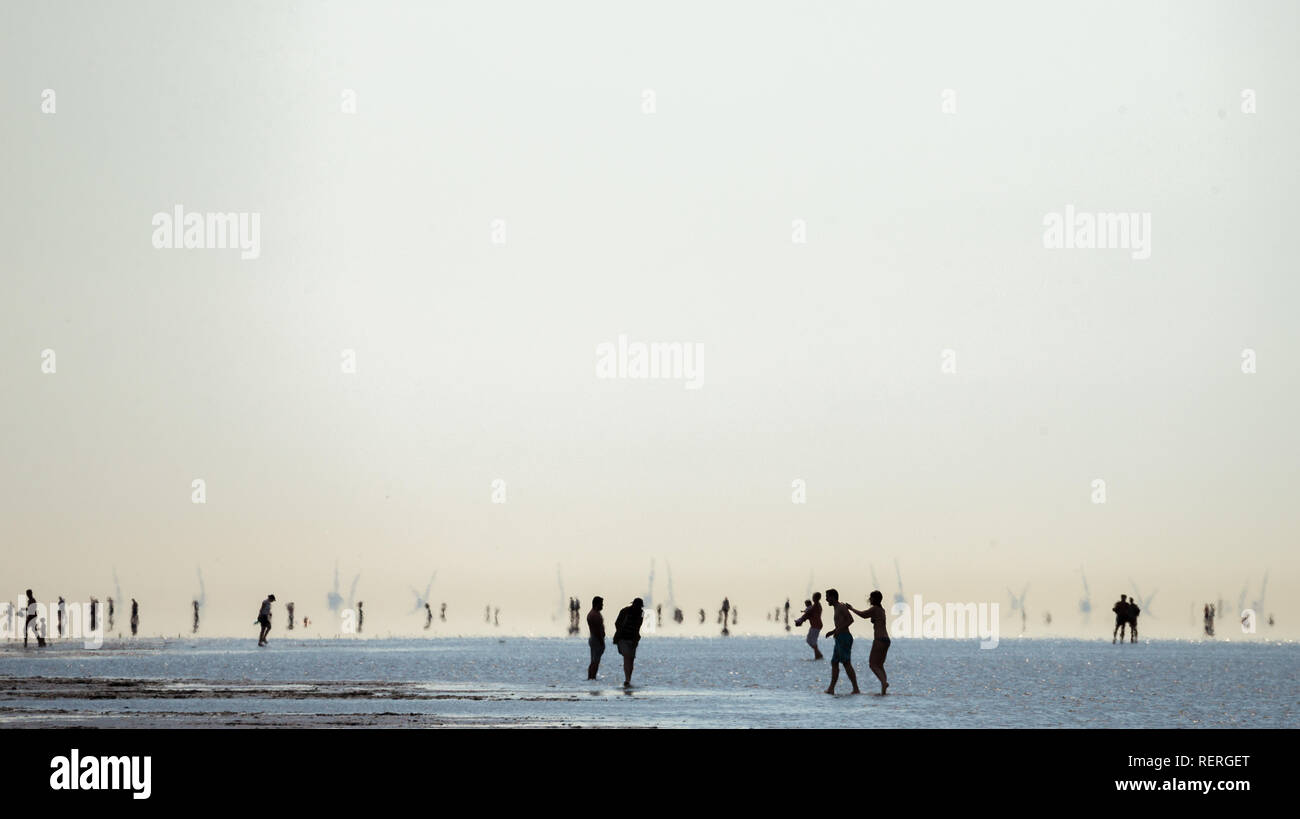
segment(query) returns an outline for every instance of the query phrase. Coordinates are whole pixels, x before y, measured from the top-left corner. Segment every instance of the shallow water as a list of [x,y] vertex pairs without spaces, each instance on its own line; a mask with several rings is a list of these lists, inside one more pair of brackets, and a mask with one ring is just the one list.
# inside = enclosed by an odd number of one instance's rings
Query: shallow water
[[[891,695],[846,696],[851,687],[842,676],[837,697],[826,696],[829,663],[813,661],[800,637],[680,638],[657,636],[641,640],[631,693],[621,690],[621,657],[608,646],[597,683],[584,680],[588,654],[585,638],[441,638],[429,640],[277,639],[261,650],[250,640],[204,639],[112,644],[96,652],[62,645],[36,653],[11,644],[0,650],[0,722],[15,724],[87,724],[128,726],[219,724],[320,724],[323,716],[342,724],[469,724],[714,727],[1299,727],[1300,644],[1157,641],[1113,646],[1109,641],[1007,639],[990,651],[973,642],[895,639],[886,664]],[[869,641],[856,641],[855,664],[864,693],[879,690],[865,663]]]

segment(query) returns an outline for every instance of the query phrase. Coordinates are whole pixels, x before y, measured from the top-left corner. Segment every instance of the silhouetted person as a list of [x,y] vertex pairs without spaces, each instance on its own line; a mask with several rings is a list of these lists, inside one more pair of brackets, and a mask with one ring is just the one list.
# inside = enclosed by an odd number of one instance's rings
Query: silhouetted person
[[357,601],[357,633],[360,634],[363,629],[364,614],[363,613],[363,601]]
[[26,590],[27,599],[26,604],[26,617],[24,627],[24,648],[28,648],[28,634],[29,628],[34,632],[38,642],[38,647],[45,647],[45,640],[39,628],[39,623],[33,625],[33,621],[37,620],[39,612],[39,607],[31,589]]
[[499,617],[500,611],[499,607],[494,609],[493,616],[493,623],[494,627],[499,627]]
[[1135,599],[1129,603],[1128,612],[1128,621],[1130,628],[1130,643],[1136,643],[1138,632],[1138,627],[1137,623],[1141,610]]
[[445,623],[446,620],[446,602],[442,602],[440,609],[440,620]]
[[114,627],[114,620],[115,610],[114,599],[111,597],[107,597],[107,631],[111,632]]
[[791,630],[790,622],[789,618],[790,604],[788,597],[784,604],[784,621],[785,629],[787,632]]
[[887,631],[886,614],[882,606],[883,594],[878,590],[873,590],[869,596],[870,606],[864,613],[848,606],[851,611],[866,619],[870,620],[873,626],[873,642],[869,658],[869,668],[881,683],[881,696],[886,695],[889,684],[884,669],[884,665],[891,642]]
[[674,622],[679,625],[683,622],[684,618],[682,609],[678,608],[674,608]]
[[817,641],[823,626],[822,619],[821,592],[814,592],[812,600],[805,600],[805,608],[800,617],[796,619],[795,626],[801,626],[805,621],[809,623],[809,630],[805,640],[815,653],[814,660],[821,660],[824,656],[820,650]]
[[303,621],[303,629],[309,629],[310,625],[310,621],[309,617],[304,616]]
[[733,607],[732,612],[732,625],[736,625],[738,622],[738,609]]
[[658,625],[663,623],[662,616],[662,604],[656,605],[656,617],[655,624]]
[[491,617],[491,606],[489,605],[485,607],[485,623],[491,623],[492,618]]
[[198,600],[192,601],[193,615],[192,633],[197,633],[199,627],[200,615],[200,605]]
[[588,669],[588,680],[595,680],[601,658],[605,650],[605,630],[602,612],[603,608],[603,597],[597,596],[592,599],[591,608],[586,619],[589,631],[590,662]]
[[99,601],[93,595],[90,599],[90,629],[92,633],[98,630]]
[[704,624],[706,617],[705,610],[701,608],[699,611],[699,624]]
[[430,628],[433,620],[433,615],[430,604],[426,603],[425,605],[426,613],[426,622],[423,629],[427,630]]
[[139,620],[139,610],[138,603],[133,597],[132,599],[130,622],[129,620],[131,633],[133,637],[137,635]]
[[625,680],[623,684],[625,688],[630,687],[636,652],[640,636],[639,631],[644,619],[642,598],[635,598],[629,606],[622,609],[617,616],[613,641],[624,660]]
[[1203,628],[1205,636],[1212,637],[1214,633],[1213,626],[1213,616],[1211,612],[1211,608],[1209,604],[1205,604],[1203,608]]
[[1112,610],[1116,616],[1115,627],[1113,631],[1112,639],[1113,645],[1116,641],[1117,634],[1120,642],[1124,640],[1124,630],[1129,620],[1127,595],[1122,594],[1120,600],[1114,605]]
[[722,635],[729,635],[728,625],[730,608],[731,608],[728,597],[727,599],[725,596],[720,609],[722,626]]
[[853,694],[860,693],[856,679],[856,675],[851,663],[851,654],[853,639],[849,630],[853,620],[847,605],[839,602],[838,592],[834,589],[828,589],[825,594],[827,602],[833,607],[835,627],[824,636],[829,638],[834,636],[835,644],[831,659],[832,674],[830,684],[826,692],[833,695],[838,680],[840,663],[844,664],[845,672],[853,686]]
[[291,601],[286,604],[287,622],[287,630],[293,630],[295,627],[295,603]]
[[259,647],[267,645],[267,637],[271,628],[272,603],[276,601],[275,594],[269,594],[267,598],[262,602],[256,622],[261,626],[258,643]]
[[65,635],[65,625],[66,603],[63,597],[59,595],[57,607],[57,627],[56,636],[62,639]]

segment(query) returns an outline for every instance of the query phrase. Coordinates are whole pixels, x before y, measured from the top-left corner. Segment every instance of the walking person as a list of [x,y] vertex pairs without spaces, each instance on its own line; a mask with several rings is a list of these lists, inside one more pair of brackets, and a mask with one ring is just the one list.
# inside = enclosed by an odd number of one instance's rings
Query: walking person
[[809,630],[805,640],[815,653],[814,660],[824,659],[824,655],[820,651],[818,641],[823,624],[822,619],[821,592],[814,592],[812,600],[805,600],[805,609],[799,618],[795,622],[796,627],[802,625],[805,621],[809,623]]
[[591,609],[586,618],[589,631],[590,660],[587,679],[596,681],[599,664],[605,650],[605,630],[602,612],[603,608],[603,597],[597,596],[592,599]]
[[878,590],[873,590],[869,596],[870,606],[864,613],[849,606],[852,612],[871,621],[873,628],[873,642],[869,658],[869,668],[881,683],[881,696],[886,695],[889,684],[883,667],[891,642],[887,631],[886,614],[882,606],[883,594]]
[[834,628],[824,636],[834,638],[835,644],[831,659],[831,681],[826,693],[833,695],[838,680],[840,663],[844,664],[845,672],[853,686],[852,695],[861,693],[856,679],[856,675],[851,663],[851,654],[853,638],[849,630],[853,619],[846,604],[840,603],[837,589],[828,589],[825,594],[827,602],[834,608]]
[[26,617],[24,627],[24,648],[28,648],[28,633],[29,629],[34,632],[38,642],[38,647],[45,647],[45,640],[40,631],[38,621],[34,626],[32,622],[37,620],[39,612],[39,607],[31,589],[26,589],[27,600],[26,611]]
[[635,598],[629,606],[622,609],[617,616],[613,641],[624,661],[625,680],[623,684],[624,688],[630,688],[636,652],[640,636],[640,630],[644,617],[642,598]]
[[261,626],[258,642],[258,647],[267,646],[267,637],[271,628],[272,603],[276,601],[275,594],[269,594],[266,599],[262,602],[256,622]]

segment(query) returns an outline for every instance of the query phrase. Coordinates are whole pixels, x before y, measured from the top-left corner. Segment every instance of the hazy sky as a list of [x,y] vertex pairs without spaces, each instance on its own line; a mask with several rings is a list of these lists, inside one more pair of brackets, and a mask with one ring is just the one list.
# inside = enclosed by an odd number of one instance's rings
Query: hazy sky
[[[504,629],[550,631],[560,563],[566,592],[620,604],[645,591],[653,558],[662,602],[669,560],[677,602],[691,613],[731,596],[745,627],[761,627],[763,609],[830,584],[860,602],[877,576],[891,595],[898,558],[906,591],[932,599],[1001,602],[1027,584],[1032,632],[1049,609],[1057,632],[1080,633],[1081,566],[1092,588],[1093,632],[1107,632],[1110,602],[1134,583],[1155,597],[1147,635],[1192,635],[1201,602],[1257,597],[1265,569],[1275,636],[1300,637],[1296,319],[1300,157],[1300,11],[1293,2],[898,3],[411,3],[7,3],[0,7],[0,505],[7,595],[109,596],[115,567],[124,596],[140,599],[145,633],[183,631],[202,566],[212,630],[246,630],[268,590],[323,625],[334,561],[366,602],[367,631],[418,630],[409,589],[439,571],[432,598],[449,603],[450,631],[478,628],[485,603],[500,605]],[[152,217],[181,205],[188,212],[260,213],[260,257],[225,249],[154,249]],[[596,378],[596,346],[618,340],[703,344],[702,383]],[[1044,217],[1071,207],[1083,212],[1151,214],[1150,259],[1123,249],[1045,249]],[[1255,350],[1257,373],[1242,373],[1244,349]],[[206,504],[192,503],[193,480],[206,482]],[[792,503],[794,480],[806,481],[806,504]],[[1093,480],[1106,481],[1106,503],[1093,503]]]

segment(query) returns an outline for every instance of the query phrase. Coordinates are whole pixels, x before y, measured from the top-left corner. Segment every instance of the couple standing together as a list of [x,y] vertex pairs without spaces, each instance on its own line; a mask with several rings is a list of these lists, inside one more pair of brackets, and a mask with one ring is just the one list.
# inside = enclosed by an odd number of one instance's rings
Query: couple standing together
[[[834,694],[839,675],[839,666],[841,662],[853,687],[852,694],[860,693],[851,659],[853,639],[850,629],[855,614],[872,622],[874,637],[869,658],[869,668],[881,683],[881,696],[886,695],[889,683],[883,666],[891,643],[886,626],[886,615],[881,605],[884,596],[877,590],[870,593],[869,600],[871,604],[866,611],[859,611],[848,604],[840,602],[837,590],[829,588],[826,592],[826,600],[834,609],[834,628],[824,636],[834,638],[835,644],[831,659],[831,681],[826,693]],[[814,593],[812,601],[805,601],[807,607],[795,623],[796,627],[806,621],[810,624],[807,641],[815,653],[814,659],[824,658],[817,645],[818,636],[822,627],[820,593]]]
[[[625,679],[623,684],[624,688],[630,688],[636,653],[644,617],[644,604],[642,598],[635,598],[631,604],[620,611],[615,622],[615,633],[613,641],[623,659]],[[588,670],[588,680],[595,680],[601,658],[605,649],[604,641],[605,633],[603,614],[603,597],[597,596],[592,599],[592,606],[586,618],[590,634],[589,641],[591,660]]]

